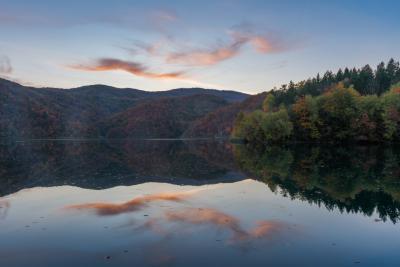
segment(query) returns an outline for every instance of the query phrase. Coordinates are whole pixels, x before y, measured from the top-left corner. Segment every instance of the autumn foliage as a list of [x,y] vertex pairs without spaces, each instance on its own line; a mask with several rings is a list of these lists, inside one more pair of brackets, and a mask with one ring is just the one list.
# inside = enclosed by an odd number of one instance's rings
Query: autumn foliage
[[[283,105],[277,106],[273,94],[269,94],[266,99],[263,111],[259,110],[238,116],[233,133],[234,138],[239,138],[251,143],[295,142],[329,142],[400,142],[400,95],[399,84],[393,85],[390,90],[380,96],[372,95],[361,95],[351,86],[347,87],[341,82],[332,86],[321,95],[313,97],[309,95],[301,96],[291,105]],[[270,105],[274,102],[276,106]]]

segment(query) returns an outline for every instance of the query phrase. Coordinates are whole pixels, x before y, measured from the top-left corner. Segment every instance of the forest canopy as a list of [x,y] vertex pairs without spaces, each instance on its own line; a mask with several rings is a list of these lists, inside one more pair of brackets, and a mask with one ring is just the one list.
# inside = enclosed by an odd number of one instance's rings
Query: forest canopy
[[275,89],[269,92],[264,100],[262,109],[249,113],[241,113],[237,116],[232,136],[250,143],[299,142],[400,142],[400,72],[399,63],[392,59],[386,64],[380,63],[374,71],[367,65],[360,69],[339,69],[335,75],[330,71],[326,72],[322,78],[318,75],[314,78],[295,84],[291,82],[287,85],[283,85],[279,90]]

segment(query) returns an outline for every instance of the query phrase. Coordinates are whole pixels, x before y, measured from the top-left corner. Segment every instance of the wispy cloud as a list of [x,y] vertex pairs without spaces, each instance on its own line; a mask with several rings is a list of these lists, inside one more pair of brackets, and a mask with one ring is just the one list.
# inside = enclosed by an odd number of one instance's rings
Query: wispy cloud
[[236,39],[232,43],[211,49],[202,50],[198,50],[200,49],[183,52],[177,52],[171,53],[166,56],[166,63],[177,63],[189,65],[198,65],[202,66],[209,65],[213,65],[225,60],[229,59],[237,55],[240,49],[247,40],[241,39]]
[[161,73],[153,72],[149,71],[147,67],[142,64],[137,62],[121,60],[117,59],[109,58],[102,58],[98,60],[93,64],[87,64],[89,65],[84,64],[74,65],[68,66],[74,69],[80,70],[91,71],[106,71],[119,70],[127,72],[137,76],[154,79],[182,79],[184,76],[184,72],[169,72]]
[[161,56],[165,49],[173,43],[173,40],[171,36],[166,35],[162,38],[154,42],[150,43],[144,42],[145,41],[136,40],[132,41],[133,45],[127,46],[119,46],[123,49],[126,50],[130,54],[135,56],[144,53],[149,56]]
[[248,43],[259,53],[265,54],[282,52],[290,48],[280,38],[270,35],[270,36],[258,34],[255,34],[249,31],[248,32],[242,31],[234,31],[230,33],[231,39],[230,43],[221,44],[215,47],[207,49],[193,49],[185,51],[173,52],[166,55],[166,63],[174,63],[197,66],[203,66],[214,65],[239,55],[244,45]]
[[172,80],[189,84],[195,86],[210,88],[214,88],[225,89],[222,85],[203,82],[194,79],[189,77],[184,71],[170,72],[155,72],[149,71],[147,67],[141,63],[110,58],[101,58],[91,64],[78,64],[66,66],[75,70],[92,71],[96,72],[101,71],[124,71],[136,76],[152,79],[161,80]]
[[13,70],[10,60],[7,56],[0,56],[0,74],[11,74]]

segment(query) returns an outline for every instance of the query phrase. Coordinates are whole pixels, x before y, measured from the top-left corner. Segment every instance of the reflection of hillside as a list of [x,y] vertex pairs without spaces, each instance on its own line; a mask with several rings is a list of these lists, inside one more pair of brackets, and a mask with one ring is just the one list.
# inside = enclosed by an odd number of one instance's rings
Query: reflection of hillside
[[261,152],[237,145],[234,152],[238,163],[241,168],[264,182],[275,192],[280,188],[283,195],[308,201],[312,203],[323,204],[329,209],[337,208],[342,211],[353,212],[361,212],[369,216],[376,210],[383,220],[389,218],[394,222],[400,219],[400,150],[395,148],[371,147],[334,148],[324,147],[309,147],[299,146],[287,148],[270,147]]
[[232,154],[233,148],[233,144],[224,140],[220,140],[211,142],[206,140],[202,141],[190,142],[185,143],[190,152],[200,157],[205,159],[209,162],[212,162],[217,165],[223,168],[233,171],[237,171],[237,167],[235,164],[235,160],[233,152]]
[[239,179],[223,177],[230,170],[225,167],[219,166],[196,152],[196,143],[190,144],[190,151],[185,143],[178,141],[139,141],[119,140],[121,141],[105,142],[90,141],[84,142],[73,141],[64,142],[58,141],[15,143],[0,146],[0,195],[11,193],[27,187],[40,186],[73,185],[88,188],[107,188],[119,185],[130,185],[144,182],[157,181],[162,181],[175,183],[196,184],[208,183],[212,181],[230,180]]

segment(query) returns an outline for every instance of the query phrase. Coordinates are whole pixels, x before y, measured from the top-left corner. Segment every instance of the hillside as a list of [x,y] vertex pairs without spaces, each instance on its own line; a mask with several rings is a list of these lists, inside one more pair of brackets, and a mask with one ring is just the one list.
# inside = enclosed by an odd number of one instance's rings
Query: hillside
[[[157,107],[159,99],[169,97],[188,97],[201,94],[209,97],[202,98],[199,108],[205,105],[206,98],[211,100],[210,106],[206,107],[199,113],[194,113],[193,117],[184,115],[184,122],[177,122],[179,116],[175,116],[172,111],[166,116],[162,116],[163,120],[170,121],[169,115],[177,126],[187,125],[191,118],[195,119],[204,114],[229,103],[245,99],[247,95],[239,92],[214,90],[198,88],[178,89],[161,92],[149,92],[136,89],[121,89],[103,85],[93,85],[70,89],[44,88],[27,87],[11,81],[0,79],[0,137],[20,139],[29,138],[91,137],[98,137],[92,135],[97,132],[97,123],[106,121],[110,118],[109,122],[116,123],[111,117],[126,110],[141,104],[147,104],[129,112],[130,116],[137,117],[149,112],[146,108]],[[153,132],[152,136],[162,136],[166,132],[171,133],[171,130],[164,130],[165,123],[160,121],[160,125],[151,128],[161,132]],[[173,101],[174,105],[185,104],[180,101]],[[154,101],[158,102],[147,107],[145,106]],[[186,112],[190,112],[190,110],[182,108]],[[157,121],[151,121],[155,126]],[[134,115],[135,110],[139,113]],[[180,133],[181,129],[175,132]],[[160,107],[162,111],[165,107]]]
[[183,136],[186,137],[208,137],[225,136],[229,136],[233,128],[234,123],[237,116],[240,112],[250,112],[256,109],[261,108],[263,102],[266,96],[266,92],[249,97],[241,103],[235,103],[218,109],[195,121],[185,132]]
[[140,104],[123,112],[117,114],[108,119],[101,121],[97,127],[100,131],[100,135],[109,138],[173,138],[180,137],[192,122],[201,117],[221,107],[226,106],[228,102],[216,96],[203,94],[190,96],[163,98]]

